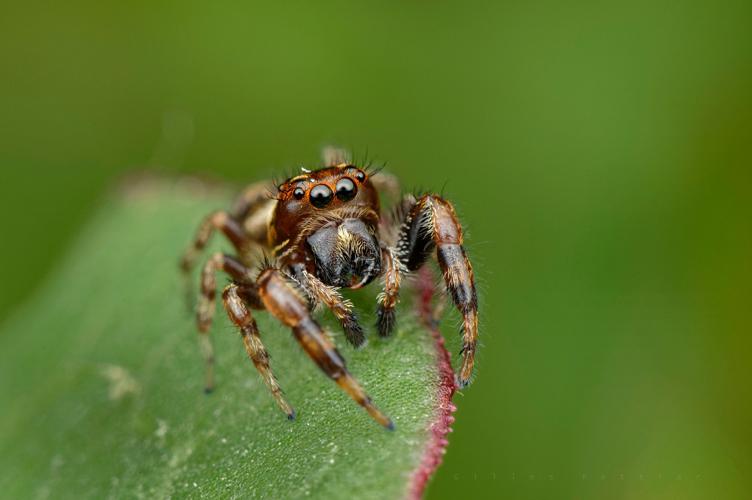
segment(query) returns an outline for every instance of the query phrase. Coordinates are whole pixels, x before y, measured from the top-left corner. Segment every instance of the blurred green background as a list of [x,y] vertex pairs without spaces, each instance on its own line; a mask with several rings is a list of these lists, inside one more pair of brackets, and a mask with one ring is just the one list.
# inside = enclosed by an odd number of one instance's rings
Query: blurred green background
[[317,161],[321,146],[335,142],[384,161],[407,185],[446,191],[467,225],[469,249],[482,291],[482,343],[476,383],[455,399],[459,408],[448,454],[429,490],[429,498],[749,498],[752,494],[752,264],[752,2],[736,2],[362,2],[254,2],[4,3],[0,20],[0,263],[0,319],[28,295],[58,260],[116,178],[126,171],[148,168],[169,172],[200,172],[235,181],[251,181]]

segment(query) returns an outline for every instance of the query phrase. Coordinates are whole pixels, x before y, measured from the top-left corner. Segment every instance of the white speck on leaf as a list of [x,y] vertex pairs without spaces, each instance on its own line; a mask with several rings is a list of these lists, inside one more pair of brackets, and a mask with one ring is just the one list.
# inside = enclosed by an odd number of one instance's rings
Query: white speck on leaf
[[165,437],[169,429],[166,421],[161,419],[157,419],[157,428],[154,433],[155,435],[158,439],[163,440]]
[[119,400],[129,394],[137,394],[141,391],[141,386],[131,374],[126,369],[121,366],[115,365],[104,365],[99,373],[109,382],[108,394],[110,399],[114,401]]

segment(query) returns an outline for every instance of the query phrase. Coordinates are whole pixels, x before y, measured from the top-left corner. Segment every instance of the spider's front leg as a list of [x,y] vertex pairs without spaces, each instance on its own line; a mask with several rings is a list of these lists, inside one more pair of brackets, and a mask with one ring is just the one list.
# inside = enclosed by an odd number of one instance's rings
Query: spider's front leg
[[260,274],[257,281],[259,294],[266,309],[280,321],[291,329],[304,350],[316,363],[323,372],[333,380],[355,401],[360,405],[379,423],[390,430],[394,428],[392,421],[373,404],[358,382],[348,371],[344,360],[334,345],[311,315],[305,300],[298,295],[281,272],[270,267]]
[[469,383],[473,371],[478,332],[477,296],[472,267],[464,249],[462,229],[451,203],[436,195],[423,195],[419,199],[411,201],[400,230],[397,245],[397,257],[408,271],[414,271],[422,266],[435,248],[439,265],[442,271],[445,283],[455,305],[463,317],[462,338],[462,363],[457,375],[457,385],[462,388]]
[[378,295],[377,324],[377,330],[380,336],[385,337],[390,335],[396,322],[395,308],[399,300],[399,292],[401,281],[402,267],[401,262],[397,259],[393,250],[385,247],[382,251],[383,279],[384,284],[383,291]]
[[353,304],[348,300],[344,299],[336,288],[327,285],[310,273],[301,265],[290,266],[294,277],[309,296],[311,296],[316,301],[321,302],[331,311],[340,322],[344,331],[346,339],[355,347],[360,347],[365,343],[366,337],[353,311]]

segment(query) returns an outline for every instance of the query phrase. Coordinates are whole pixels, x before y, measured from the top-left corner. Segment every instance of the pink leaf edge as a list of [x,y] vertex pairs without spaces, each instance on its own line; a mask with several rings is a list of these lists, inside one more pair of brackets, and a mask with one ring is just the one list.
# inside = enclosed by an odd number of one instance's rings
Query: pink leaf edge
[[447,435],[452,431],[451,425],[455,420],[453,414],[458,408],[451,402],[456,389],[454,372],[451,365],[450,354],[445,347],[445,341],[438,328],[438,323],[434,315],[431,304],[434,291],[433,279],[430,273],[425,272],[420,274],[420,315],[423,322],[429,331],[434,341],[439,379],[436,398],[436,413],[428,427],[429,437],[424,449],[419,466],[414,470],[408,483],[408,489],[406,497],[410,500],[417,500],[422,498],[429,480],[442,462],[448,443]]

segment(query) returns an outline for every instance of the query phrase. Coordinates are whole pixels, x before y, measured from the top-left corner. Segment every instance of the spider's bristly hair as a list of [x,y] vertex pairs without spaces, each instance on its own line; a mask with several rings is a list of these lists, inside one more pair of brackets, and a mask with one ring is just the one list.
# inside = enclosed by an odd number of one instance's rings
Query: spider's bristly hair
[[384,170],[386,166],[386,162],[376,165],[371,162],[364,166],[363,169],[369,177],[373,177],[379,174],[383,170]]
[[276,269],[276,263],[274,258],[267,253],[263,251],[258,268],[259,274],[267,270],[272,269]]
[[342,163],[349,164],[353,162],[353,155],[351,150],[333,145],[324,147],[322,151],[322,168],[331,166]]
[[362,156],[353,150],[350,150],[348,156],[347,163],[351,166],[359,167],[364,168],[369,162],[369,156],[368,147],[366,146],[365,150],[362,155]]
[[280,185],[275,182],[274,184],[275,188],[274,189],[276,190],[271,190],[274,188],[268,188],[265,192],[265,196],[270,200],[275,200],[279,201],[281,199],[280,194],[281,190],[280,189]]
[[[281,180],[279,176],[275,176],[274,181],[275,186],[279,186],[287,182],[294,177],[298,175],[298,171],[290,167],[286,167],[281,174]],[[298,167],[301,168],[303,167]]]
[[285,169],[284,174],[285,178],[284,182],[287,182],[298,174],[297,173],[294,169],[288,167],[288,168]]
[[356,153],[351,153],[351,160],[349,163],[352,167],[360,168],[370,176],[376,175],[380,170],[384,168],[385,164],[374,167],[374,159],[370,157],[369,150],[368,146],[366,146],[362,156],[361,156]]
[[421,186],[417,186],[412,189],[411,194],[416,198],[414,199],[418,199],[427,194],[429,194],[429,190],[428,190]]
[[369,157],[368,149],[367,148],[361,162],[356,162],[356,166],[359,166],[368,176],[372,177],[378,174],[382,170],[386,167],[387,163],[385,162],[380,162],[374,158]]
[[440,191],[440,195],[443,199],[445,196],[445,192],[447,185],[449,181],[448,179],[445,179],[444,183],[443,183]]
[[282,179],[277,175],[273,176],[271,181],[273,186],[275,187],[277,191],[279,191],[281,186],[284,184],[284,180]]

